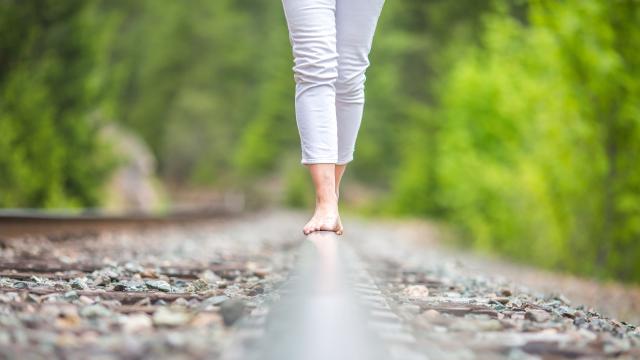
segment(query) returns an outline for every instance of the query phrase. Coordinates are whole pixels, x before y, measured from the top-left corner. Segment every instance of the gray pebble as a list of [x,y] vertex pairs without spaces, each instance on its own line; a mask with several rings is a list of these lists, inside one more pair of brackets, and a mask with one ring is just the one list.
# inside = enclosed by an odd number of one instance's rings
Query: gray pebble
[[66,292],[63,296],[63,298],[67,300],[75,300],[79,298],[79,295],[77,291],[74,290]]
[[526,319],[531,320],[537,322],[543,322],[548,321],[551,317],[551,315],[547,312],[543,310],[533,309],[531,309],[526,311],[525,316]]
[[153,315],[153,323],[158,326],[169,326],[171,327],[183,325],[189,322],[191,316],[187,313],[181,310],[175,309],[171,309],[166,307],[162,307],[156,311]]
[[205,308],[209,306],[215,306],[220,304],[224,302],[229,299],[227,296],[221,295],[220,296],[216,296],[210,297],[201,302],[201,307]]
[[171,287],[169,283],[165,281],[161,280],[149,280],[145,281],[146,286],[152,289],[156,289],[165,292],[169,292],[171,291]]
[[114,290],[117,291],[133,292],[140,291],[145,291],[146,287],[144,283],[135,281],[121,281],[114,285]]
[[28,283],[23,281],[18,281],[13,284],[14,288],[21,289],[25,289],[29,287]]
[[84,290],[88,289],[88,285],[87,285],[85,280],[81,278],[76,278],[70,281],[70,286],[74,289],[80,290]]
[[79,312],[82,317],[91,318],[109,317],[112,314],[110,310],[99,304],[92,304],[94,305],[89,305],[82,308],[81,308],[80,312]]
[[238,319],[242,317],[245,309],[245,305],[243,301],[238,299],[230,299],[225,301],[221,305],[221,309],[220,309],[225,325],[229,326],[235,323]]

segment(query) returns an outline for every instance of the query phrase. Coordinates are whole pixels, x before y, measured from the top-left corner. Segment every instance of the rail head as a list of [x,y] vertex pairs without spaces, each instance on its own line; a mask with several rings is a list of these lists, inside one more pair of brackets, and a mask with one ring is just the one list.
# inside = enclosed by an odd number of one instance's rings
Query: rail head
[[278,301],[271,305],[266,319],[265,332],[257,343],[250,348],[242,344],[234,344],[246,348],[229,350],[227,359],[247,359],[288,360],[299,359],[318,360],[322,359],[349,360],[364,359],[368,360],[389,359],[388,352],[380,339],[369,325],[368,315],[354,290],[351,273],[353,265],[349,256],[349,249],[341,237],[332,232],[318,231],[306,236],[299,249],[297,265],[290,275],[289,279],[280,290],[281,295]]

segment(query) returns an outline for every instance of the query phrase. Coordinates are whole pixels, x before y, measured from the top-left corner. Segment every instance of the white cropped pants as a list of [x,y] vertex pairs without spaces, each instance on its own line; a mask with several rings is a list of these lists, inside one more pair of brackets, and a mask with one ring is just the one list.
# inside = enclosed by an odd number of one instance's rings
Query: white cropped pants
[[327,163],[346,164],[352,160],[357,136],[363,114],[365,73],[369,63],[368,57],[371,47],[376,25],[385,0],[282,0],[287,21],[294,60],[294,79],[296,84],[295,101],[296,120],[301,141],[302,155],[301,164]]

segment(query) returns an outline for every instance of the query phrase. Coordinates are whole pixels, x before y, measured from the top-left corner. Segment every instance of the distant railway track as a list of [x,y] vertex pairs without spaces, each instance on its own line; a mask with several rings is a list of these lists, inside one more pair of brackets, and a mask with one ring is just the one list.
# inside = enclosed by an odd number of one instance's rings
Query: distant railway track
[[79,212],[63,211],[48,211],[33,209],[8,209],[0,210],[0,239],[10,237],[29,235],[49,235],[52,239],[59,238],[63,239],[69,236],[75,236],[103,230],[127,227],[143,227],[211,220],[211,219],[236,216],[241,212],[241,208],[237,206],[230,206],[223,203],[206,207],[188,208],[179,208],[164,212],[158,213],[130,212],[124,213],[109,213],[91,210]]

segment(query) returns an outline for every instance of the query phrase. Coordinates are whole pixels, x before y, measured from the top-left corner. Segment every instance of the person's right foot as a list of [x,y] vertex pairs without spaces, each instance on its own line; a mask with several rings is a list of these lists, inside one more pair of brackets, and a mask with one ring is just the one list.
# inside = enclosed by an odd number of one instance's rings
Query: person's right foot
[[316,209],[313,216],[303,228],[303,233],[307,235],[315,231],[333,231],[340,236],[343,232],[343,228],[338,211],[337,200],[335,204],[325,204],[316,206]]

